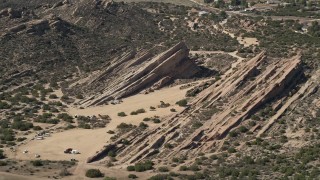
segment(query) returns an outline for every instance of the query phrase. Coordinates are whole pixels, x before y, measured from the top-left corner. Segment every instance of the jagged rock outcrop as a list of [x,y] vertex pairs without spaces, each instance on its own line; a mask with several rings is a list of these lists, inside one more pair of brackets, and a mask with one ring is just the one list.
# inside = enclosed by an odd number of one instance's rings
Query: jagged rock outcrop
[[[127,134],[121,137],[130,141],[130,145],[117,150],[119,163],[133,163],[147,158],[154,155],[163,161],[169,160],[173,157],[178,157],[182,155],[194,156],[201,152],[209,152],[218,151],[222,141],[229,132],[247,119],[263,105],[281,96],[298,78],[301,74],[301,64],[300,55],[287,59],[268,61],[264,51],[260,54],[235,68],[232,73],[226,75],[206,89],[199,93],[189,107],[184,110],[177,115],[164,120],[162,124],[138,135]],[[264,132],[279,114],[275,114],[276,116],[260,130]],[[198,128],[192,128],[195,121],[202,122],[202,126]],[[174,148],[169,150],[163,147],[168,143],[174,145]],[[265,125],[261,124],[257,124],[253,132]],[[112,143],[114,147],[117,147],[119,141]],[[281,112],[286,108],[284,103],[283,108],[280,108]],[[155,154],[155,151],[160,153]]]
[[41,35],[45,33],[45,31],[52,29],[65,34],[71,32],[69,26],[70,28],[70,24],[55,16],[51,15],[52,16],[48,16],[48,18],[36,20],[32,20],[28,22],[21,24],[15,26],[7,29],[7,31],[3,36],[7,34],[14,33],[18,33],[24,31],[25,33],[37,35]]
[[[86,106],[97,105],[102,104],[109,100],[122,98],[139,92],[148,88],[157,89],[162,87],[175,79],[182,79],[194,77],[201,69],[192,61],[188,58],[189,50],[185,43],[181,42],[176,45],[165,52],[155,57],[149,52],[140,53],[132,52],[125,54],[122,58],[114,60],[109,67],[99,73],[94,77],[81,84],[81,86],[85,86],[88,90],[93,89],[95,94],[99,88],[99,85],[102,92],[100,95],[94,95],[89,97],[80,103],[81,105]],[[78,89],[78,86],[74,88]]]

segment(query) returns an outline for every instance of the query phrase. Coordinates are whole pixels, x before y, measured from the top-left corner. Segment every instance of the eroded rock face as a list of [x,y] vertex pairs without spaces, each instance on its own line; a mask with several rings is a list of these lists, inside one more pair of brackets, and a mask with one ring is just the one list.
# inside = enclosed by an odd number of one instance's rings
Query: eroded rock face
[[[123,138],[130,141],[130,145],[117,150],[119,163],[134,163],[146,159],[151,156],[157,156],[152,159],[158,158],[162,160],[169,160],[173,157],[179,157],[183,155],[195,156],[200,152],[206,153],[218,150],[222,141],[230,131],[238,126],[257,110],[262,105],[275,99],[285,92],[287,87],[295,81],[301,73],[301,61],[299,55],[288,59],[277,60],[273,62],[268,62],[264,51],[252,59],[245,62],[235,69],[230,74],[225,76],[197,95],[188,108],[177,115],[164,120],[162,124],[138,135],[126,134]],[[262,133],[278,118],[295,98],[299,97],[299,92],[282,105],[276,115],[270,119],[269,123],[257,125],[255,129],[262,126]],[[193,130],[192,125],[195,120],[202,120],[203,125]],[[202,112],[214,109],[216,109],[213,113],[207,114],[208,118],[204,118]],[[169,151],[163,146],[168,143],[176,146]],[[121,142],[115,141],[112,145],[116,146]],[[160,153],[154,155],[155,150]],[[255,132],[258,136],[261,132]]]
[[[86,91],[92,91],[92,94],[96,93],[98,88],[103,92],[99,95],[94,95],[81,102],[82,105],[87,106],[102,104],[112,99],[117,99],[132,95],[148,88],[158,89],[176,79],[180,79],[191,78],[201,70],[195,63],[188,58],[189,50],[185,43],[181,42],[176,45],[165,52],[157,56],[153,56],[150,52],[139,53],[133,52],[129,52],[119,59],[115,59],[108,68],[107,68],[94,77],[81,84],[82,88],[84,86]],[[74,88],[81,87],[78,86]]]

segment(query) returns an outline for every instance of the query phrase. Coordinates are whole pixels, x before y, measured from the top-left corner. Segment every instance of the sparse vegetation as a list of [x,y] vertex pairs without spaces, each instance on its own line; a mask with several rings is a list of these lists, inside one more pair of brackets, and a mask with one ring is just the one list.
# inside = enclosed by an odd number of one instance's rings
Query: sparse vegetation
[[90,169],[88,170],[87,170],[85,175],[87,176],[85,177],[93,178],[97,178],[102,177],[105,175],[98,169]]

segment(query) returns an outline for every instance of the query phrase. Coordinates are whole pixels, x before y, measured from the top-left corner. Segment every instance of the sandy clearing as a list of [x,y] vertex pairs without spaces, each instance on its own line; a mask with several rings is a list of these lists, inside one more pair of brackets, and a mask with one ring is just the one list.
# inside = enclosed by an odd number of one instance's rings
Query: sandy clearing
[[[0,172],[0,180],[40,180],[40,178],[33,177],[20,175],[13,174],[4,172]],[[43,179],[42,177],[41,179]]]
[[[85,109],[80,109],[72,107],[68,110],[71,115],[83,115],[87,116],[100,114],[103,115],[109,115],[112,119],[106,128],[96,129],[74,129],[52,134],[51,137],[46,138],[43,140],[33,140],[18,147],[16,152],[14,153],[7,151],[8,156],[15,159],[30,160],[35,159],[34,154],[40,154],[42,159],[55,160],[70,160],[71,158],[75,158],[81,162],[85,162],[87,158],[103,147],[112,135],[105,133],[109,130],[114,130],[116,126],[123,122],[138,125],[146,117],[151,117],[156,115],[161,117],[173,115],[174,113],[170,111],[170,108],[174,108],[178,111],[182,110],[182,108],[175,105],[175,102],[184,98],[187,89],[180,90],[178,86],[168,88],[164,88],[149,94],[140,94],[123,99],[123,103],[115,105],[107,105],[94,107],[90,107]],[[171,106],[167,108],[157,108],[156,111],[150,111],[148,107],[152,106],[156,107],[160,104],[160,100],[171,104]],[[78,150],[82,153],[78,155],[65,154],[62,152],[67,148],[73,148]],[[133,111],[134,111],[140,108],[144,108],[148,112],[138,115],[129,115]],[[118,117],[117,113],[122,111],[125,112],[129,116],[123,117]],[[28,149],[29,153],[25,154],[21,152]],[[154,125],[152,122],[150,125]]]

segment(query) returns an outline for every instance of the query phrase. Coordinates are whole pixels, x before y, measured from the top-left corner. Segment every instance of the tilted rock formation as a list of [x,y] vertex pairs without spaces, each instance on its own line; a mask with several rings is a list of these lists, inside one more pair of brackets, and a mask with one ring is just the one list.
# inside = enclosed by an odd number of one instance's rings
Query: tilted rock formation
[[120,59],[115,59],[108,68],[100,72],[94,78],[90,78],[80,86],[84,86],[88,89],[93,89],[94,94],[102,85],[101,94],[99,95],[94,95],[79,103],[84,106],[99,105],[111,100],[125,97],[150,88],[153,89],[158,89],[162,87],[175,79],[181,79],[190,78],[200,72],[200,68],[192,61],[188,58],[189,50],[185,43],[181,42],[176,45],[165,52],[155,57],[149,52],[138,54],[135,52],[130,52],[126,54]]
[[[117,151],[119,163],[133,163],[150,157],[157,158],[157,157],[163,161],[169,160],[173,157],[178,157],[182,155],[187,155],[193,157],[200,152],[208,153],[219,150],[222,141],[230,131],[247,119],[266,103],[278,98],[290,85],[295,83],[296,79],[301,75],[301,63],[300,56],[298,55],[289,59],[266,61],[267,58],[264,51],[255,57],[241,64],[230,73],[197,95],[190,106],[175,116],[164,120],[162,124],[138,135],[130,133],[128,133],[119,140],[108,145],[113,145],[113,151]],[[194,128],[193,125],[194,121],[199,121],[203,123],[202,127]],[[172,144],[174,148],[169,150],[163,146],[168,143]],[[125,139],[129,141],[130,145],[123,145],[121,139]],[[268,127],[269,122],[262,130],[264,132]],[[260,127],[259,124],[254,131]]]
[[66,33],[70,33],[70,29],[69,28],[70,24],[64,21],[59,18],[52,15],[44,19],[34,20],[24,23],[23,23],[7,29],[7,32],[3,34],[3,36],[7,35],[11,33],[17,33],[24,32],[29,34],[40,35],[44,34],[45,32],[46,31],[51,29],[55,30],[59,32]]

